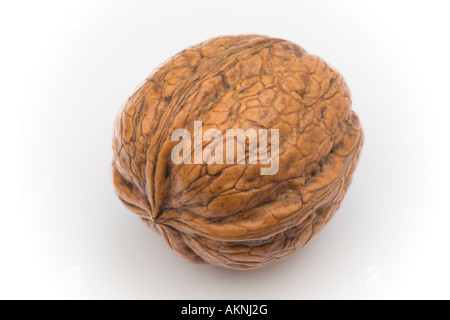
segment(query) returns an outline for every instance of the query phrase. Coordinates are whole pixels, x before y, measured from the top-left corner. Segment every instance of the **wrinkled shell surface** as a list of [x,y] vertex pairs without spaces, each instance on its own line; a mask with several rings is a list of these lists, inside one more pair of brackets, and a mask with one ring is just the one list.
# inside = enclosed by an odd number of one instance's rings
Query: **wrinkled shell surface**
[[[306,244],[330,219],[338,208],[351,181],[351,177],[357,163],[363,139],[358,117],[351,110],[350,94],[343,77],[320,58],[310,54],[292,42],[261,36],[248,35],[215,38],[182,51],[153,73],[125,104],[117,118],[113,142],[113,182],[117,194],[127,208],[136,213],[153,229],[162,235],[173,251],[191,262],[212,264],[239,269],[251,269],[271,264],[292,254]],[[171,150],[178,142],[170,140],[174,129],[186,128],[193,134],[193,124],[195,120],[203,121],[203,129],[216,128],[224,132],[228,129],[279,129],[280,144],[279,169],[275,175],[261,175],[260,169],[264,164],[174,164],[171,159]]]

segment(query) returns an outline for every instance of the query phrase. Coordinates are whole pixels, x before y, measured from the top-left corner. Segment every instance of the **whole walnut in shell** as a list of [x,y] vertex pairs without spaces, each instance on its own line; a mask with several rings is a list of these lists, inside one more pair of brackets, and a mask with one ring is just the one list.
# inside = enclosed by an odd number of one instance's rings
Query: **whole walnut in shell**
[[[182,51],[156,70],[129,99],[120,112],[115,125],[114,141],[113,180],[116,193],[127,208],[136,213],[154,230],[163,236],[168,245],[179,255],[192,262],[213,264],[236,269],[249,269],[263,267],[287,257],[305,245],[331,218],[339,206],[349,185],[362,147],[363,137],[358,117],[351,110],[350,92],[342,76],[320,58],[308,53],[297,45],[285,40],[253,35],[219,37]],[[194,124],[197,120],[203,125],[203,132],[209,129],[217,129],[225,135],[226,129],[276,129],[279,137],[278,167],[274,174],[262,174],[261,169],[269,165],[261,162],[249,163],[249,145],[245,148],[245,163],[217,163],[195,162],[191,156],[183,154],[188,163],[173,163],[172,152],[179,142],[171,139],[176,129],[184,129],[194,136]],[[201,152],[213,140],[200,142]],[[269,140],[268,152],[275,147]]]

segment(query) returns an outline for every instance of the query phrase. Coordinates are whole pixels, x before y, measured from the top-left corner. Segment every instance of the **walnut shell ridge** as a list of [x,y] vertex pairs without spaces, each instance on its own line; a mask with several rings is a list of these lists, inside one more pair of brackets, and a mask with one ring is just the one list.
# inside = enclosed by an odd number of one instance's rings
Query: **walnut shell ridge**
[[[363,142],[363,136],[358,117],[351,109],[350,92],[342,76],[319,57],[309,54],[296,44],[284,40],[255,35],[218,37],[184,50],[159,67],[138,89],[123,106],[115,123],[113,146],[114,155],[112,167],[113,182],[116,193],[126,207],[140,216],[142,220],[163,237],[172,250],[191,262],[213,264],[236,269],[251,269],[266,266],[287,257],[305,245],[332,217],[339,206],[351,181]],[[265,164],[173,164],[170,153],[177,142],[171,140],[172,131],[183,127],[193,133],[193,121],[202,121],[204,130],[215,128],[223,132],[227,129],[279,129],[279,171],[273,175],[260,175],[260,168]]]

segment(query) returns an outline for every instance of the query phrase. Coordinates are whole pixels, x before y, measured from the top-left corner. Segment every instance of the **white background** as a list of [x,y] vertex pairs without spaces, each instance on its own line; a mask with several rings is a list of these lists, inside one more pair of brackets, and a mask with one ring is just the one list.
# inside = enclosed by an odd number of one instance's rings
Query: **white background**
[[[1,1],[0,8],[0,153],[0,298],[58,298],[219,299],[450,298],[449,119],[450,63],[448,1],[91,1],[85,1]],[[114,194],[110,176],[112,129],[114,119],[120,107],[152,70],[178,51],[214,36],[253,33],[283,38],[297,43],[311,53],[321,56],[343,74],[352,90],[353,108],[360,117],[366,137],[362,156],[351,187],[342,206],[332,221],[304,248],[288,259],[267,268],[246,272],[189,264],[171,252],[163,240],[123,207]]]

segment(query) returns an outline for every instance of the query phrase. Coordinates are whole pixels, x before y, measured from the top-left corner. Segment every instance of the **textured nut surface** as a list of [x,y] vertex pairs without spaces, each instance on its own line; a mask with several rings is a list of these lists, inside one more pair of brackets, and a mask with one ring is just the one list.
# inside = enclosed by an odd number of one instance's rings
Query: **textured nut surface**
[[[349,185],[361,150],[363,138],[358,118],[351,110],[350,93],[341,75],[322,60],[289,41],[253,35],[215,38],[182,51],[154,72],[129,99],[117,116],[113,142],[113,182],[117,194],[127,208],[136,213],[153,229],[162,235],[173,251],[191,262],[214,264],[239,269],[258,268],[275,262],[288,256],[306,244],[333,215],[339,206]],[[171,159],[171,150],[178,143],[170,140],[174,129],[185,128],[193,134],[193,122],[203,121],[203,129],[216,128],[223,132],[227,129],[278,129],[280,138],[279,153],[279,171],[274,175],[261,175],[260,170],[265,164],[174,164]]]

